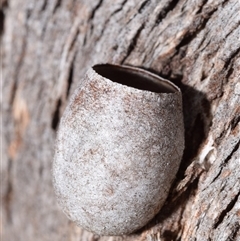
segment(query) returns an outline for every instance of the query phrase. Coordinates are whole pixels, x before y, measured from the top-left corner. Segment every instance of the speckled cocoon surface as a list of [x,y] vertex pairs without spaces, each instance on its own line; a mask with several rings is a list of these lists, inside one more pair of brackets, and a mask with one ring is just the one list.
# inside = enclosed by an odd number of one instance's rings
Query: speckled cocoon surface
[[[165,83],[170,86],[174,93],[156,93],[135,88],[115,82],[103,77],[91,68],[87,73],[80,87],[76,90],[67,107],[61,120],[57,137],[53,169],[53,183],[59,203],[70,219],[83,228],[101,235],[118,235],[130,233],[142,227],[156,215],[164,203],[173,180],[179,167],[184,147],[184,134],[181,92],[166,80]],[[128,71],[132,71],[138,75],[145,75],[146,71],[125,67]],[[146,74],[160,81],[162,80],[151,74]]]

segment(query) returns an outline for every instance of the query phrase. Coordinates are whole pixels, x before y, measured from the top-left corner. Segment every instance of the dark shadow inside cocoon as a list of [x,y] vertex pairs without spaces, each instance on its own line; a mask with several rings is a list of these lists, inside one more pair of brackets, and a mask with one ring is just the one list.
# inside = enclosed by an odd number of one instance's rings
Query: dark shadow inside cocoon
[[120,84],[142,90],[145,90],[157,93],[174,93],[180,91],[170,83],[167,81],[155,75],[129,67],[123,67],[115,65],[105,64],[101,65],[95,65],[93,68],[98,74],[114,82],[120,83]]

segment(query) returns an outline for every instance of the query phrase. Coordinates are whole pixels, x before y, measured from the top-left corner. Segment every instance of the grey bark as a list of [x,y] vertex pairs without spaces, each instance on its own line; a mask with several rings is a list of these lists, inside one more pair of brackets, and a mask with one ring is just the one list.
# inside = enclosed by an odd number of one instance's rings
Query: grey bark
[[[1,40],[1,51],[3,98],[1,103],[2,127],[2,156],[1,181],[2,229],[1,233],[3,240],[34,240],[38,241],[57,240],[147,240],[151,241],[160,240],[240,240],[240,153],[239,149],[240,137],[240,17],[240,2],[233,0],[175,0],[140,0],[68,0],[64,1],[58,0],[10,0],[2,2],[0,19],[4,22]],[[51,170],[55,138],[59,120],[69,99],[88,67],[103,62],[132,65],[147,69],[174,82],[182,89],[183,95],[186,146],[182,163],[165,205],[156,217],[141,230],[129,236],[117,237],[99,237],[81,229],[68,220],[57,205],[52,185]]]

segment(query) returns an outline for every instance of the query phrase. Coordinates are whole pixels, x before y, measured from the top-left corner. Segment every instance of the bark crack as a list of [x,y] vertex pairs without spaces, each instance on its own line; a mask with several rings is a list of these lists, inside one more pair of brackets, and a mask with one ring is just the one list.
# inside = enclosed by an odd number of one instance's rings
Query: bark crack
[[[89,20],[87,21],[91,22],[90,33],[91,36],[94,28],[93,20],[97,10],[100,8],[103,2],[103,0],[100,0],[97,5],[93,8],[92,12],[89,17]],[[85,45],[86,39],[85,37],[84,41],[84,45]]]
[[217,175],[215,176],[210,185],[216,181],[221,174],[224,167],[226,165],[233,155],[238,149],[240,145],[240,140],[235,146],[230,154],[228,155],[223,164],[221,164],[221,168]]
[[240,121],[240,115],[236,116],[235,115],[231,122],[230,124],[231,128],[231,130],[235,129],[235,128],[238,124]]
[[200,14],[202,11],[204,6],[207,2],[209,0],[203,0],[202,4],[199,9],[196,13],[196,14]]
[[62,0],[57,0],[56,4],[55,5],[53,11],[53,15],[57,10],[57,9],[61,7]]
[[57,93],[60,99],[62,98],[64,102],[69,93],[72,82],[73,72],[73,65],[76,54],[76,45],[77,39],[79,32],[79,18],[76,18],[73,25],[71,29],[65,45],[63,49],[62,58],[60,64],[60,72],[59,81],[57,87],[58,88]]
[[[103,26],[100,34],[96,39],[95,42],[96,40],[96,42],[100,40],[103,35],[105,31],[106,29],[107,31],[107,26],[113,16],[117,13],[122,10],[123,7],[127,1],[128,0],[124,0],[121,5],[121,7],[112,12],[110,16],[108,17]],[[86,35],[85,35],[83,43],[83,47],[86,43]]]
[[[10,103],[12,107],[14,100],[18,86],[19,76],[20,70],[23,64],[24,64],[23,61],[25,59],[26,49],[27,47],[28,31],[29,30],[27,22],[26,21],[25,28],[26,26],[26,30],[25,37],[23,39],[21,50],[17,64],[15,68],[14,76],[13,80],[14,80],[13,86],[11,92]],[[26,15],[26,19],[30,18],[29,17],[29,12],[27,11]]]
[[[199,33],[203,30],[208,22],[211,18],[212,15],[217,11],[217,7],[216,7],[207,13],[200,14],[200,15],[196,17],[196,18],[191,25],[190,25],[186,34],[176,47],[176,50],[178,50],[182,47],[189,44],[197,35]],[[199,24],[196,24],[197,23]]]
[[138,13],[142,13],[146,7],[150,4],[151,1],[149,0],[147,0],[143,2],[138,10]]
[[175,8],[179,1],[180,0],[173,0],[167,3],[169,4],[165,6],[160,12],[157,16],[155,21],[155,25],[158,25],[167,15],[167,14]]
[[47,0],[44,0],[43,4],[41,8],[41,11],[44,12],[46,10],[47,6]]
[[129,57],[131,53],[134,49],[137,43],[137,41],[139,37],[142,30],[144,29],[145,25],[144,23],[136,32],[130,43],[129,48],[128,46],[127,52],[125,56],[121,62],[122,65],[128,57]]
[[11,174],[12,164],[12,160],[9,160],[8,163],[8,168],[7,173],[8,171],[7,189],[5,196],[4,194],[4,198],[3,200],[5,205],[6,215],[7,220],[10,224],[12,221],[11,204],[13,192],[12,178]]
[[233,155],[238,149],[240,145],[240,139],[238,142],[234,147],[232,151],[227,157],[224,162],[225,166],[226,165]]
[[213,228],[216,229],[223,221],[226,216],[232,209],[236,203],[238,199],[239,195],[240,197],[240,191],[231,201],[227,206],[221,213],[218,218],[217,222],[214,224]]
[[237,222],[234,224],[234,228],[232,233],[228,238],[226,241],[232,241],[236,240],[237,241],[237,239],[235,238],[239,237],[238,233],[240,229],[240,225],[239,222]]
[[110,16],[108,20],[109,21],[111,17],[115,15],[116,13],[121,11],[126,3],[127,3],[128,0],[124,0],[121,4],[121,7],[120,7],[113,12]]
[[74,62],[75,58],[74,58],[71,64],[70,71],[69,70],[68,84],[67,86],[66,99],[69,95],[70,91],[73,80],[74,66]]
[[5,11],[8,6],[8,5],[7,1],[3,1],[5,2],[2,2],[0,9],[0,36],[3,34],[4,28],[5,15]]
[[57,103],[56,108],[53,115],[51,126],[54,131],[56,131],[59,123],[60,117],[60,109],[62,104],[62,100],[60,99],[58,99]]
[[4,29],[4,25],[5,15],[2,9],[0,9],[0,35],[2,35]]
[[227,59],[224,65],[224,68],[222,69],[226,69],[231,63],[232,61],[233,63],[234,58],[237,56],[240,51],[240,47],[236,49],[230,54],[230,55]]
[[89,20],[92,20],[94,17],[97,10],[99,9],[103,2],[103,0],[100,0],[97,5],[96,5],[92,11],[91,16],[90,14]]
[[240,21],[238,21],[232,28],[231,30],[230,28],[230,30],[225,37],[225,42],[226,40],[231,33],[234,32],[238,27],[239,29],[240,23]]

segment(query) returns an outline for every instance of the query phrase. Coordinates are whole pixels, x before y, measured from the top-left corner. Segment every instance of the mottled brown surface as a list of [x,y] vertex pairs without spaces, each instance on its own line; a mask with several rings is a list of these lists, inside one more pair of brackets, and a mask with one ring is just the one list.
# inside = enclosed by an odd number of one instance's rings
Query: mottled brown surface
[[[129,0],[114,1],[110,0],[41,0],[37,1],[25,0],[5,0],[0,15],[4,23],[1,54],[3,70],[3,98],[1,111],[3,115],[3,134],[1,196],[3,208],[3,240],[34,240],[38,241],[57,240],[165,240],[238,240],[240,233],[239,213],[240,167],[239,141],[240,137],[239,125],[240,113],[239,105],[240,93],[239,75],[240,71],[240,13],[240,2],[233,0],[194,1],[182,0],[143,1]],[[186,148],[179,172],[165,206],[149,225],[132,236],[111,238],[104,237],[100,238],[78,228],[64,216],[57,205],[51,182],[51,165],[53,154],[53,147],[59,120],[70,96],[76,88],[87,68],[99,62],[108,62],[123,63],[148,69],[173,81],[182,89],[183,94]]]
[[[138,82],[134,88],[127,85],[135,81],[132,72],[141,76],[147,72],[145,71],[127,67],[117,67],[126,75],[114,76],[109,80],[90,68],[82,81],[84,83],[75,91],[64,112],[60,122],[57,136],[53,166],[53,182],[60,206],[73,221],[85,229],[100,235],[121,235],[131,233],[143,227],[157,214],[167,198],[169,190],[178,170],[182,158],[184,147],[184,128],[182,108],[182,96],[180,90],[160,78],[156,79],[159,83],[168,85],[168,90],[175,90],[170,93],[159,92],[160,84],[156,92],[139,89],[146,79],[136,78]],[[154,81],[148,77],[148,87]],[[120,83],[112,81],[117,79]]]

